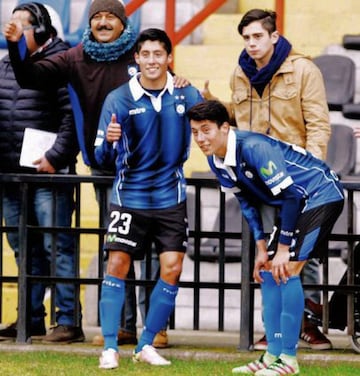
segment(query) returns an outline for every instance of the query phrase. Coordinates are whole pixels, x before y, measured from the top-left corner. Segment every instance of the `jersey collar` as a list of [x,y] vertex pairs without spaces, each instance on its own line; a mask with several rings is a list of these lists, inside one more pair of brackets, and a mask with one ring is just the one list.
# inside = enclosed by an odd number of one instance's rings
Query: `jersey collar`
[[[139,73],[132,77],[129,82],[130,90],[132,94],[135,101],[137,101],[144,95],[146,95],[150,97],[153,97],[153,95],[145,90],[141,85],[139,81],[139,76],[140,78],[141,73]],[[173,94],[174,88],[173,79],[172,75],[168,72],[167,73],[167,81],[165,86],[161,93],[160,93],[158,97],[162,98],[161,97],[166,90],[168,90],[170,94]]]
[[233,129],[230,129],[229,131],[227,143],[227,151],[224,159],[218,157],[214,155],[213,160],[215,167],[220,168],[226,169],[226,166],[233,167],[237,166],[236,165],[236,135]]

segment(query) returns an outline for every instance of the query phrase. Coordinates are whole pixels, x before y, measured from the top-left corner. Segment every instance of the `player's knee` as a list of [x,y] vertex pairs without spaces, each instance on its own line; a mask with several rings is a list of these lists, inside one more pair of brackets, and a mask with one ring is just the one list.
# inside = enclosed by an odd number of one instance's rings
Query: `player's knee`
[[127,276],[129,269],[131,260],[129,256],[129,255],[126,254],[122,252],[111,252],[110,255],[107,265],[107,268],[106,273],[121,279],[125,279]]
[[182,270],[182,264],[183,263],[179,262],[174,264],[168,265],[161,265],[161,279],[162,279],[166,282],[173,285],[177,283],[180,277]]

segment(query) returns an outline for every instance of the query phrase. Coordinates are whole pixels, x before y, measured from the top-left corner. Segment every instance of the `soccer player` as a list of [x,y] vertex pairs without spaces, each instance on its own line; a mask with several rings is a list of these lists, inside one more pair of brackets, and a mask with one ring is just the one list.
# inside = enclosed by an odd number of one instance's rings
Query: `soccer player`
[[120,312],[124,303],[125,281],[132,258],[140,256],[142,251],[153,241],[159,254],[160,264],[160,276],[152,292],[144,328],[133,356],[135,362],[144,362],[154,365],[167,365],[171,363],[157,353],[152,345],[155,334],[163,328],[174,308],[182,266],[187,244],[186,184],[183,172],[183,164],[188,156],[191,134],[190,125],[185,114],[187,109],[203,100],[200,92],[191,86],[180,89],[174,88],[173,79],[167,68],[172,61],[172,50],[171,41],[162,29],[147,29],[141,32],[136,42],[135,58],[140,70],[130,81],[109,94],[103,105],[96,141],[95,157],[100,166],[116,162],[116,176],[113,187],[105,247],[109,254],[107,272],[102,285],[100,308],[100,318],[104,343],[104,350],[100,359],[100,368],[109,369],[118,367],[117,331],[119,326]]
[[[283,142],[263,134],[232,129],[229,124],[229,115],[224,105],[217,101],[210,101],[196,105],[187,112],[195,141],[206,156],[211,169],[216,175],[224,191],[232,191],[239,200],[242,212],[248,223],[256,242],[257,254],[255,258],[253,274],[255,281],[261,284],[264,323],[268,346],[267,351],[257,360],[246,365],[234,368],[233,373],[274,376],[281,375],[298,375],[299,367],[296,357],[296,351],[304,306],[303,289],[299,275],[307,260],[313,257],[323,257],[327,247],[328,236],[342,210],[344,201],[343,189],[335,173],[323,162],[301,147]],[[268,244],[266,244],[259,209],[261,203],[277,207],[279,214]]]

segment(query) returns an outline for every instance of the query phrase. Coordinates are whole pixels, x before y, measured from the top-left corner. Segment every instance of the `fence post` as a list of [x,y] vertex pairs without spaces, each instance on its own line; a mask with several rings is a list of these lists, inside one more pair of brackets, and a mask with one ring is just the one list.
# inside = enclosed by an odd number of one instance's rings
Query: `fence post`
[[28,282],[28,273],[29,269],[28,262],[28,195],[29,186],[28,183],[20,183],[22,186],[22,192],[21,213],[19,223],[19,243],[18,276],[18,308],[17,331],[17,335],[16,342],[21,343],[31,343],[30,330],[30,317],[31,293],[30,295],[31,286]]
[[254,315],[254,297],[253,288],[251,287],[252,269],[254,254],[255,244],[246,221],[243,216],[242,221],[242,227],[243,231],[242,236],[242,246],[241,269],[241,306],[240,310],[241,314],[240,323],[240,341],[238,349],[244,351],[248,351],[253,341]]

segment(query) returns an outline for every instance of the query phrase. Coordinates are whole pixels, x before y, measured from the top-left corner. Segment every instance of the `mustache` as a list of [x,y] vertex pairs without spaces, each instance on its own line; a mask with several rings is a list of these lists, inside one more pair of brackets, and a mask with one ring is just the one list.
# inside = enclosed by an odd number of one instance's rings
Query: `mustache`
[[113,30],[113,28],[109,26],[104,25],[100,25],[102,26],[97,27],[98,32],[99,31],[103,30],[107,30],[109,31]]

